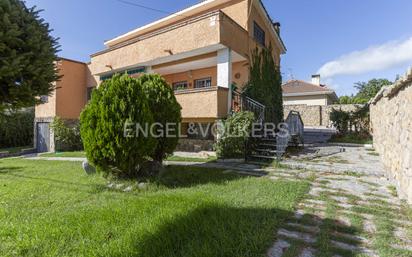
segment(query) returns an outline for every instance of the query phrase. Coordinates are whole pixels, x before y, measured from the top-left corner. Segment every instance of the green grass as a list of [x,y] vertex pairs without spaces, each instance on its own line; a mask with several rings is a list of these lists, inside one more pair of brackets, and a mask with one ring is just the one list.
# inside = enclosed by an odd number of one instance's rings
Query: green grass
[[107,181],[99,175],[87,176],[83,171],[79,162],[66,162],[34,161],[19,159],[0,160],[0,256],[157,256],[263,256],[274,241],[274,232],[287,217],[293,216],[294,207],[309,190],[308,182],[274,181],[264,178],[253,178],[224,173],[220,170],[200,168],[170,166],[160,178],[150,184],[147,190],[127,193],[106,188]]
[[369,152],[366,154],[373,156],[379,156],[379,153],[375,152]]
[[19,147],[6,148],[2,148],[1,147],[0,152],[2,152],[17,153],[24,149],[29,149],[34,147],[32,146],[23,146]]
[[176,156],[172,156],[165,159],[168,161],[172,161],[189,162],[210,162],[215,161],[218,159],[214,156],[211,156],[207,158],[203,158],[185,157]]
[[363,144],[372,144],[373,142],[374,141],[370,138],[366,137],[362,137],[356,134],[352,133],[353,134],[343,135],[334,135],[329,141],[329,142],[342,143]]
[[344,171],[343,174],[349,176],[360,178],[361,177],[365,175],[359,172],[353,171],[351,171],[347,170],[349,171]]
[[49,153],[45,153],[39,155],[42,157],[62,157],[79,158],[85,158],[86,156],[85,152],[83,151],[74,151],[70,152],[63,152]]
[[[74,151],[72,152],[66,152],[46,153],[40,154],[41,157],[64,157],[81,158],[85,158],[86,156],[85,152],[81,151]],[[168,158],[165,160],[170,161],[190,162],[208,162],[215,161],[217,157],[210,156],[212,157],[204,158],[182,157],[178,156],[177,156],[172,156]]]
[[387,186],[387,188],[391,194],[392,196],[396,197],[398,196],[397,189],[395,186],[389,185],[391,186]]

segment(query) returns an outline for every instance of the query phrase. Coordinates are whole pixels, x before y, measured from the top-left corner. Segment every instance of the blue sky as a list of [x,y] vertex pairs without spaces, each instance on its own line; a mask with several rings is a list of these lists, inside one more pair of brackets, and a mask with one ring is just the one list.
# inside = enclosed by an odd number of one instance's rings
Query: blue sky
[[[412,64],[412,1],[407,0],[262,0],[274,20],[281,22],[282,37],[289,51],[282,58],[282,70],[285,81],[291,78],[309,80],[312,73],[321,72],[323,82],[336,89],[338,95],[354,93],[353,83],[367,80],[376,77],[394,80],[397,74],[403,74]],[[61,56],[82,61],[89,61],[89,55],[104,48],[103,42],[114,37],[165,16],[166,14],[147,10],[121,3],[115,0],[26,0],[28,6],[35,5],[44,10],[42,15],[54,30],[53,34],[60,38]],[[133,2],[169,12],[177,11],[198,2],[193,0],[128,0]]]

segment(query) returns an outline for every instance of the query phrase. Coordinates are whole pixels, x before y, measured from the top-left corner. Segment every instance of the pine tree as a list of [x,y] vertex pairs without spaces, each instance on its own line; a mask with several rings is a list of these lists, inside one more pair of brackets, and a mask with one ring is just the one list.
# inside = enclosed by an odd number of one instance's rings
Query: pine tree
[[39,17],[39,11],[35,7],[27,8],[22,0],[0,0],[0,110],[6,108],[16,108],[32,106],[39,102],[39,96],[44,95],[49,95],[53,88],[53,82],[59,79],[55,63],[59,46],[56,39],[51,36],[49,26],[43,19]]

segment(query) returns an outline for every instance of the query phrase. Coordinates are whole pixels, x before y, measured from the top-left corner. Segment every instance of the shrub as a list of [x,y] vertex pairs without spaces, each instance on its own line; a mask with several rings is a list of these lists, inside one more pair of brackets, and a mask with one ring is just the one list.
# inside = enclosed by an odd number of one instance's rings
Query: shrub
[[[144,75],[137,79],[130,78],[126,75],[116,75],[111,79],[103,82],[99,89],[93,92],[92,99],[81,115],[81,134],[84,141],[84,145],[88,159],[102,172],[120,177],[139,177],[147,175],[154,175],[158,172],[163,159],[174,151],[178,142],[178,125],[181,119],[181,108],[177,101],[171,88],[160,75]],[[172,124],[171,128],[175,129],[174,137],[168,137],[164,130],[158,136],[142,133],[125,136],[125,127],[138,124],[144,128],[157,125],[153,128],[165,129],[167,124]],[[136,127],[130,131],[136,132]]]
[[150,155],[152,155],[157,144],[156,140],[151,135],[146,136],[141,133],[135,136],[131,137],[124,136],[124,128],[126,123],[151,124],[154,122],[153,116],[146,96],[141,83],[137,80],[124,75],[115,75],[114,77],[103,82],[98,89],[93,92],[91,100],[81,114],[81,135],[88,160],[95,165],[97,169],[106,175],[110,174],[119,177],[139,177],[144,172],[142,168]]
[[245,148],[245,140],[249,137],[252,127],[253,123],[255,120],[254,114],[251,112],[238,112],[231,116],[225,121],[224,121],[222,133],[223,133],[215,145],[217,156],[220,158],[238,158],[244,156]]
[[369,125],[369,107],[370,106],[366,105],[358,108],[354,111],[346,111],[334,109],[332,111],[330,114],[330,119],[333,125],[338,131],[341,135],[345,135],[349,133],[356,133],[362,136],[368,137],[370,128]]
[[[178,127],[177,126],[181,121],[181,107],[177,101],[172,89],[162,77],[158,75],[142,75],[139,79],[142,85],[148,99],[149,107],[153,115],[154,121],[160,124],[165,128],[167,124],[176,124],[171,127],[177,131]],[[156,162],[161,162],[168,154],[172,154],[178,143],[178,133],[171,133],[174,137],[167,137],[165,132],[162,137],[156,138],[157,142],[157,145],[151,157]]]
[[79,123],[75,121],[74,122],[66,121],[57,116],[52,122],[51,127],[53,130],[55,138],[55,147],[56,151],[78,151],[83,149],[83,146],[80,134],[80,127]]
[[3,148],[15,147],[32,145],[33,141],[34,121],[34,110],[30,110],[28,111],[12,111],[6,114],[0,114],[0,147]]

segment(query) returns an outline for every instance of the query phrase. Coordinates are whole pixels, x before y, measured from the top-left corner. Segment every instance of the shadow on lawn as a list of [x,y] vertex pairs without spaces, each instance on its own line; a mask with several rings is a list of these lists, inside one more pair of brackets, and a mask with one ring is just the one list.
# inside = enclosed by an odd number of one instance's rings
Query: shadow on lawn
[[0,174],[12,174],[16,172],[21,172],[23,171],[23,167],[0,167]]
[[[178,217],[161,226],[155,233],[146,235],[132,239],[133,249],[127,249],[133,252],[121,252],[114,256],[174,257],[187,256],[200,256],[205,257],[228,256],[264,256],[273,245],[276,240],[276,231],[286,223],[288,218],[294,217],[294,213],[280,209],[260,208],[237,208],[211,205],[202,207],[195,210],[187,215]],[[285,239],[297,248],[296,256],[300,255],[300,251],[308,244],[301,242]],[[349,251],[342,252],[340,249],[337,253],[344,254],[345,257],[355,256],[356,254]],[[325,244],[319,244],[321,248],[317,248],[318,244],[316,242],[312,247],[320,252],[325,248]],[[322,223],[333,224],[338,224],[335,220],[324,219]],[[334,253],[332,248],[326,247],[331,252],[323,253],[331,257]],[[355,235],[357,231],[348,227],[343,230],[350,231]]]
[[180,188],[191,187],[204,184],[223,184],[229,181],[234,180],[241,179],[247,177],[234,173],[230,173],[224,172],[224,169],[208,168],[196,166],[177,166],[169,165],[161,173],[158,177],[152,180],[152,182],[171,188]]

